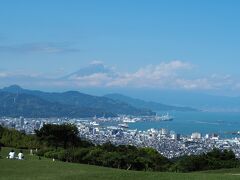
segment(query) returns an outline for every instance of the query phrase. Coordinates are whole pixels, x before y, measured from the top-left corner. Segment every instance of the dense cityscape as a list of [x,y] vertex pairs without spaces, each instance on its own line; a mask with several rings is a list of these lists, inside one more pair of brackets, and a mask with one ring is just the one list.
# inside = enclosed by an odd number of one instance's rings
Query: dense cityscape
[[[231,149],[235,154],[237,158],[240,158],[240,139],[237,137],[226,139],[222,139],[219,135],[214,133],[210,134],[203,135],[199,132],[194,132],[190,135],[183,135],[167,129],[156,129],[152,128],[146,131],[141,131],[129,129],[127,127],[127,123],[132,123],[136,120],[141,120],[141,117],[136,117],[133,119],[128,119],[124,117],[110,118],[98,118],[80,119],[58,118],[23,118],[25,117],[14,118],[2,117],[0,120],[0,125],[5,127],[12,128],[23,132],[27,134],[33,134],[35,129],[40,129],[45,124],[56,124],[71,123],[76,125],[79,131],[79,136],[90,141],[95,144],[102,144],[108,142],[110,142],[115,145],[133,145],[139,147],[151,147],[155,149],[164,156],[168,158],[174,158],[179,157],[185,155],[196,155],[210,151],[214,148],[222,149]],[[112,126],[100,125],[106,121],[117,121],[119,124],[116,126]]]

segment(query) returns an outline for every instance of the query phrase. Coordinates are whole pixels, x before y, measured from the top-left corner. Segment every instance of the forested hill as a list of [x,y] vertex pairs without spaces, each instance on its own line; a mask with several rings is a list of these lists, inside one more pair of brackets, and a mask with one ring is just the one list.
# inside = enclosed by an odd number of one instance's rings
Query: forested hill
[[116,116],[117,114],[140,115],[154,115],[155,113],[148,109],[141,108],[137,108],[133,106],[126,103],[110,99],[110,98],[94,96],[86,94],[81,93],[76,91],[71,91],[60,93],[52,93],[39,91],[35,91],[24,89],[16,85],[1,89],[0,93],[0,116],[11,116],[38,117],[84,117],[103,116],[107,117],[112,116]]
[[109,116],[116,116],[116,114],[109,112],[103,111],[105,110],[95,108],[81,107],[69,105],[65,105],[55,102],[50,102],[34,96],[26,94],[15,94],[7,92],[0,92],[0,116],[19,117],[19,116],[30,117],[85,117],[102,116],[104,115],[108,117]]

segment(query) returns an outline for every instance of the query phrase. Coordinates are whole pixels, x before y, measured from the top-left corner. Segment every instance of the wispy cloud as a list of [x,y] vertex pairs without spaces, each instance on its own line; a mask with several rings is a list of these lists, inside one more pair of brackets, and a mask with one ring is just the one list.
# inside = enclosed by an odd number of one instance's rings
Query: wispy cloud
[[4,78],[8,76],[8,74],[4,72],[0,72],[0,78]]
[[44,43],[34,43],[18,44],[4,45],[0,45],[0,54],[1,52],[14,53],[67,53],[74,52],[78,52],[81,51],[77,48],[72,47],[72,44],[68,42],[63,42],[59,43],[53,42],[46,42]]

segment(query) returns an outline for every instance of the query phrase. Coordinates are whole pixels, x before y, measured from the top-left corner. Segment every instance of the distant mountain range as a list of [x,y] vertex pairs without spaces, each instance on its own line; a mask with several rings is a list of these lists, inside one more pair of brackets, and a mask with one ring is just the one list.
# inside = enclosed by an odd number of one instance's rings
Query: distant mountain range
[[71,91],[60,93],[52,93],[39,91],[35,91],[24,89],[16,85],[12,85],[14,86],[7,87],[0,90],[0,106],[1,110],[0,115],[3,116],[14,116],[37,117],[84,117],[103,116],[107,117],[111,116],[115,116],[118,114],[141,115],[155,115],[155,113],[149,109],[137,108],[124,102],[116,101],[106,97],[101,97],[85,94],[75,91]]
[[114,100],[120,101],[126,103],[127,103],[138,108],[146,108],[150,109],[154,111],[196,111],[198,110],[190,107],[182,107],[166,105],[164,104],[151,101],[146,101],[138,99],[133,98],[119,94],[108,94],[104,97],[110,98]]
[[204,111],[217,112],[240,112],[240,97],[236,96],[234,97],[219,95],[214,95],[201,92],[188,91],[166,90],[147,90],[143,91],[136,91],[128,92],[124,93],[131,97],[132,96],[149,101],[160,102],[164,104],[166,104],[174,106],[185,106],[194,108],[199,109]]
[[144,100],[135,99],[119,94],[109,94],[102,97],[100,96],[94,96],[82,93],[75,91],[70,91],[61,93],[53,92],[53,93],[34,90],[30,90],[24,89],[16,85],[11,85],[13,86],[6,87],[0,90],[0,116],[7,116],[16,117],[20,116],[29,117],[77,117],[75,118],[91,117],[95,116],[99,117],[103,116],[108,117],[113,117],[119,114],[124,114],[138,116],[153,115],[157,114],[153,111],[195,111],[195,109],[187,107],[180,107],[165,105],[160,103],[143,101]]

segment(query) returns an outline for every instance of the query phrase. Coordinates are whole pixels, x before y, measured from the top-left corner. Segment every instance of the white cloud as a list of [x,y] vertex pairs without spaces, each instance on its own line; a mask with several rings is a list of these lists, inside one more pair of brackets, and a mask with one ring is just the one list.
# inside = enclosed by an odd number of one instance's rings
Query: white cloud
[[90,65],[100,65],[98,64],[104,65],[104,63],[103,62],[98,60],[95,60],[91,62]]
[[183,76],[186,72],[190,73],[193,72],[195,67],[189,63],[177,60],[177,61],[166,62],[162,62],[157,65],[148,65],[144,67],[140,68],[136,71],[132,73],[127,72],[125,73],[115,72],[114,77],[112,74],[104,73],[93,74],[89,76],[78,77],[77,79],[74,79],[74,83],[79,86],[89,86],[112,87],[133,87],[140,88],[144,87],[164,89],[176,89],[199,90],[209,90],[228,89],[233,87],[237,83],[231,75],[225,75],[213,74],[203,77],[200,76],[195,78]]
[[73,83],[77,85],[78,86],[82,87],[95,86],[103,86],[109,81],[111,81],[111,77],[110,77],[105,73],[94,73],[96,74],[92,74],[87,76],[83,76],[79,77],[81,76],[75,77],[75,80],[74,78]]
[[162,87],[171,85],[174,80],[178,77],[178,73],[179,71],[188,70],[192,68],[191,64],[180,61],[174,61],[167,63],[163,62],[158,65],[149,65],[143,68],[141,68],[137,71],[133,73],[126,73],[121,75],[121,74],[115,79],[111,82],[108,83],[108,86],[126,86],[147,87]]

